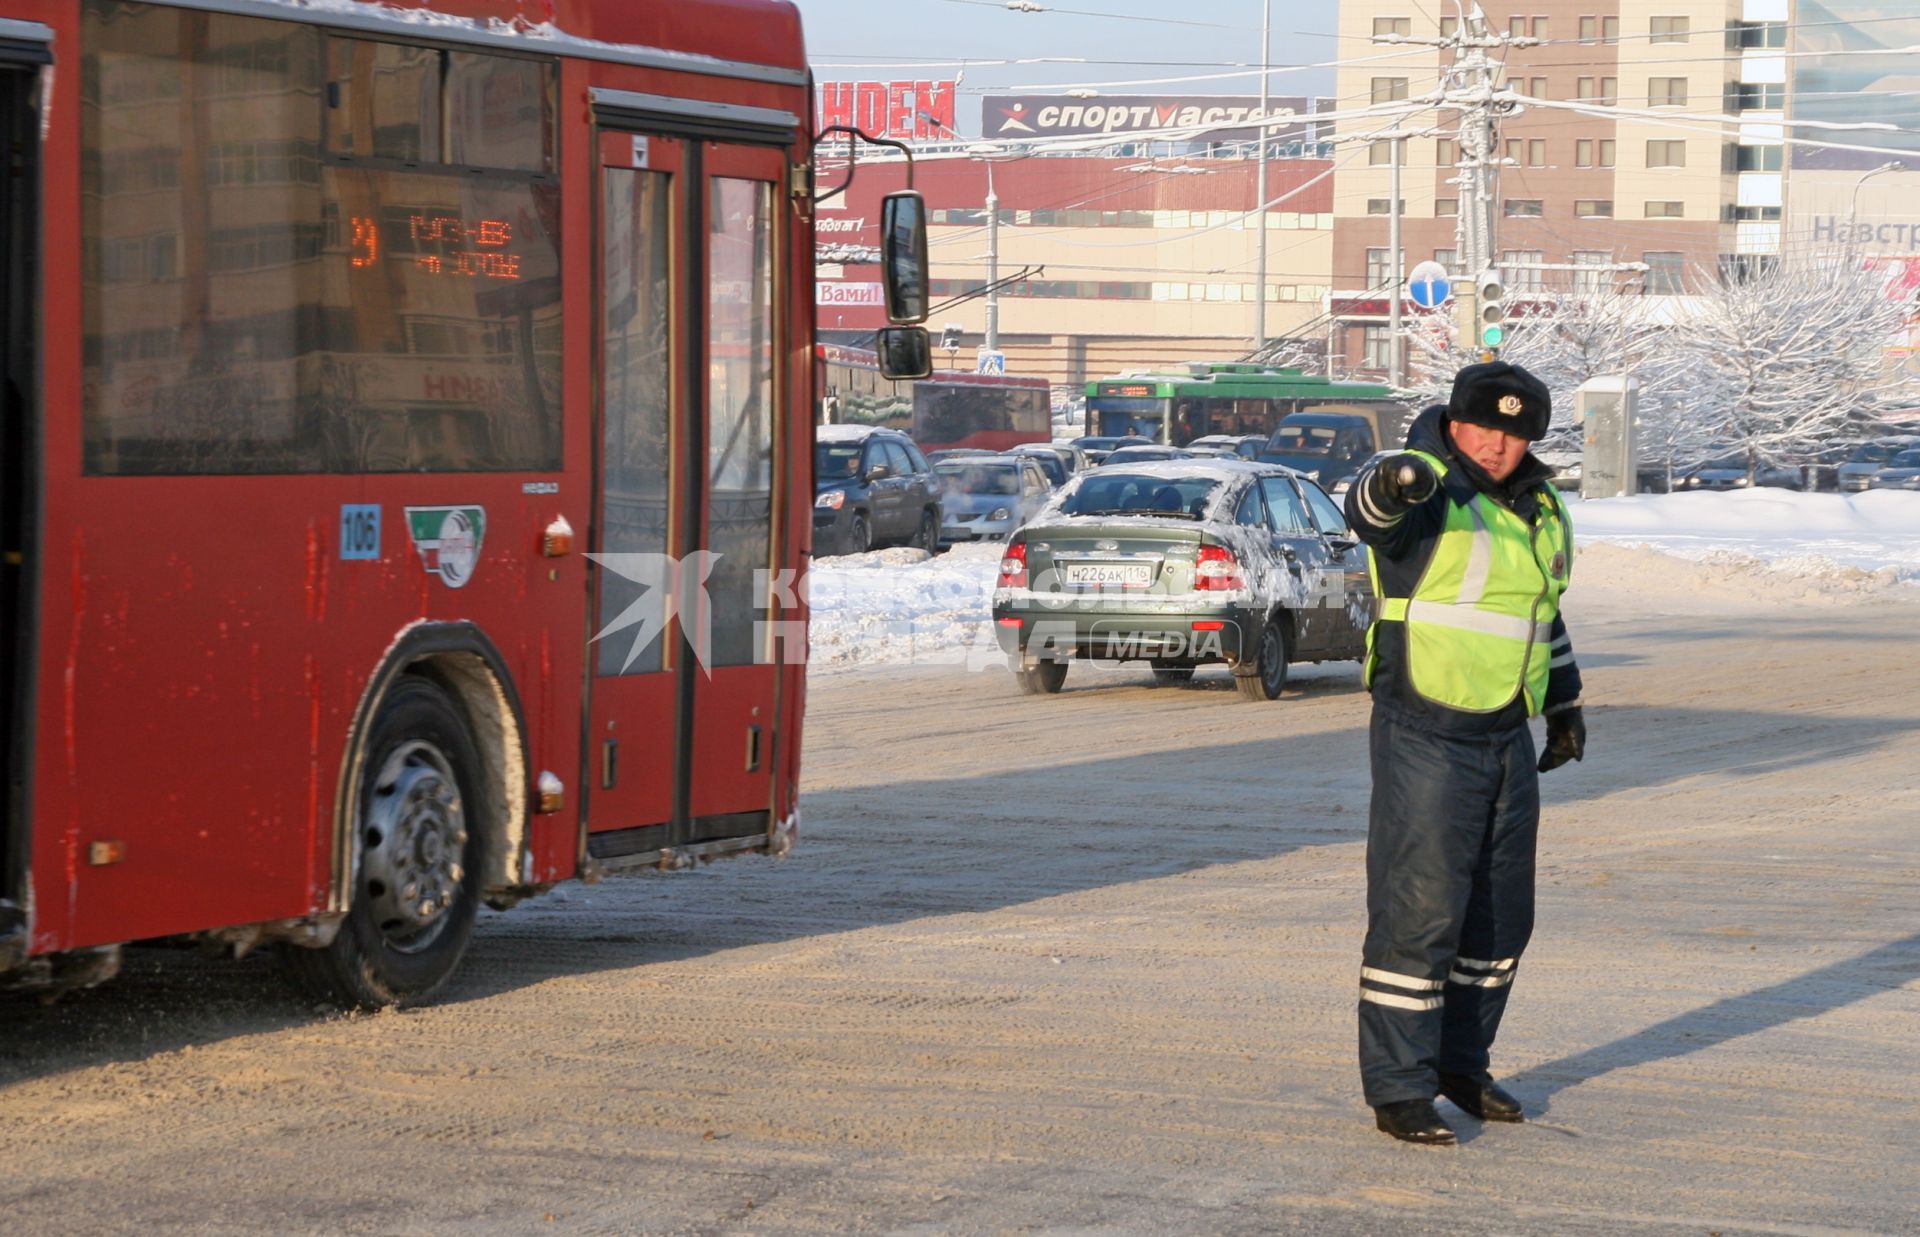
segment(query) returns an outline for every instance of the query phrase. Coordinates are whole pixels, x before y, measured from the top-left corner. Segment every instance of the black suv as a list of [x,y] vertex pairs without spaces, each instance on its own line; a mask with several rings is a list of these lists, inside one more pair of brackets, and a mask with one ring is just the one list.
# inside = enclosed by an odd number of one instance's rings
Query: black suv
[[814,536],[815,554],[860,553],[886,543],[906,543],[936,552],[941,524],[940,488],[925,457],[907,435],[892,429],[847,425],[816,426]]

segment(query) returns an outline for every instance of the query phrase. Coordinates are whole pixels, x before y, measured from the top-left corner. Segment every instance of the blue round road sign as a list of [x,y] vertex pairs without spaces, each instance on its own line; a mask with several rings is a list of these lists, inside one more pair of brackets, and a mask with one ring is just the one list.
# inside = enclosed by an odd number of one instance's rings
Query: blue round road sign
[[1410,275],[1407,290],[1408,297],[1419,307],[1430,309],[1438,307],[1450,297],[1451,287],[1446,268],[1437,262],[1427,261],[1416,265]]

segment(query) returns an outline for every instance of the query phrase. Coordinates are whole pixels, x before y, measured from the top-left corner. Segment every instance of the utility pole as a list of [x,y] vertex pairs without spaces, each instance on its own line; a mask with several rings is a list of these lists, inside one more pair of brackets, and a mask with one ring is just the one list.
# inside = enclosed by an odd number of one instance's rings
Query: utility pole
[[994,186],[992,161],[985,162],[988,186],[985,202],[988,216],[987,231],[987,287],[985,302],[984,348],[991,353],[999,350],[998,329],[998,201]]
[[1456,56],[1455,65],[1448,71],[1442,99],[1460,111],[1456,242],[1465,275],[1472,278],[1493,264],[1495,256],[1495,220],[1498,207],[1498,171],[1501,159],[1497,130],[1497,118],[1514,110],[1512,100],[1498,97],[1497,66],[1488,53],[1491,49],[1534,40],[1509,40],[1493,35],[1478,3],[1472,4],[1452,43]]
[[1403,269],[1401,227],[1402,169],[1405,137],[1397,125],[1389,136],[1391,156],[1389,235],[1389,262],[1390,266],[1388,360],[1389,383],[1396,391],[1402,386],[1404,375],[1404,352],[1401,331],[1402,298],[1405,273]]
[[1260,90],[1260,118],[1256,130],[1258,140],[1255,225],[1257,230],[1257,264],[1253,347],[1257,352],[1266,345],[1266,293],[1268,273],[1268,243],[1266,206],[1268,194],[1268,153],[1271,134],[1266,124],[1266,116],[1269,106],[1271,0],[1263,0],[1262,67]]

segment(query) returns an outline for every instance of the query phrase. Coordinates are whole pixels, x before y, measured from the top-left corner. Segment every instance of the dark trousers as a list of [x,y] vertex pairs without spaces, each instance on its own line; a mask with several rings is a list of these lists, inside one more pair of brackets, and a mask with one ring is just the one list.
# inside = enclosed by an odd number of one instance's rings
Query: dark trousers
[[1437,1095],[1436,1072],[1483,1076],[1521,954],[1532,932],[1539,795],[1533,738],[1525,725],[1471,738],[1438,736],[1387,704],[1376,704],[1370,728],[1372,793],[1367,861],[1369,925],[1364,945],[1359,1012],[1359,1054],[1365,1101],[1373,1105]]

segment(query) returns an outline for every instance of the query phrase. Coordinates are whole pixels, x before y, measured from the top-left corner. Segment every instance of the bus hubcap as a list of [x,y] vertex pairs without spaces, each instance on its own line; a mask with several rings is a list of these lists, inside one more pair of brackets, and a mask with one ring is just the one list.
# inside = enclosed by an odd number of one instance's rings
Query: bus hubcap
[[390,945],[403,951],[424,948],[439,934],[459,893],[464,874],[461,861],[468,835],[458,785],[447,758],[435,745],[415,740],[395,749],[378,772],[363,828],[362,884],[374,919]]

